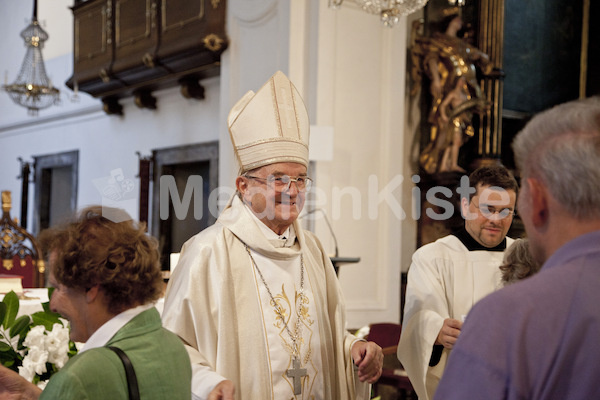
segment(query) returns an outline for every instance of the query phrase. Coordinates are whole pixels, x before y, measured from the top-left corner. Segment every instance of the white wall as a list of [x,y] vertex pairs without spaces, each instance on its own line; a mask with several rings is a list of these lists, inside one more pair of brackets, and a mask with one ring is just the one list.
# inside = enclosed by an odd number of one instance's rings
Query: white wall
[[[121,168],[126,178],[132,179],[137,185],[138,163],[137,151],[144,155],[151,155],[151,149],[218,140],[220,129],[219,120],[214,117],[220,113],[220,78],[211,78],[202,82],[206,90],[204,100],[186,99],[180,95],[178,87],[153,93],[158,99],[158,111],[136,108],[131,97],[122,101],[124,116],[108,116],[103,112],[100,100],[80,91],[78,102],[72,102],[73,92],[63,84],[72,74],[72,14],[65,0],[55,7],[54,1],[39,0],[38,21],[46,21],[46,30],[50,37],[42,51],[45,59],[46,69],[54,85],[61,90],[61,103],[39,112],[37,117],[28,116],[25,108],[14,104],[6,93],[0,93],[0,147],[2,154],[0,161],[0,189],[12,191],[14,207],[20,203],[19,165],[17,156],[31,162],[35,156],[79,149],[78,207],[101,203],[102,198],[93,181],[108,176],[113,169]],[[0,71],[8,71],[9,83],[15,80],[25,53],[23,43],[18,34],[27,24],[31,18],[32,6],[29,2],[10,2],[4,15],[24,15],[7,19],[11,23],[5,24],[3,16],[0,26],[7,39],[0,42],[0,54],[16,54],[0,59]],[[138,216],[138,203],[127,203],[120,205],[134,216]],[[33,204],[33,185],[30,191],[30,204]],[[6,25],[12,25],[13,32],[7,32]],[[11,215],[18,216],[20,211],[15,209]],[[58,55],[53,58],[47,57],[46,53]],[[13,21],[23,21],[19,25]]]
[[[339,10],[329,9],[325,0],[229,0],[227,22],[230,45],[222,58],[221,76],[204,81],[207,99],[201,101],[183,99],[176,88],[158,92],[158,111],[137,109],[131,99],[124,101],[124,117],[104,116],[99,101],[81,93],[80,103],[71,103],[64,94],[62,105],[41,111],[38,118],[27,117],[25,108],[14,105],[5,93],[0,93],[0,189],[13,191],[13,205],[20,203],[20,189],[18,155],[29,161],[31,156],[80,149],[79,206],[101,202],[92,180],[108,176],[113,168],[122,168],[126,177],[137,180],[137,151],[149,156],[151,149],[220,139],[220,185],[230,185],[234,180],[236,169],[225,121],[230,108],[247,90],[255,90],[278,69],[288,74],[303,95],[313,124],[333,133],[331,158],[316,160],[316,179],[321,195],[318,199],[330,218],[339,244],[340,256],[361,256],[360,263],[341,266],[340,281],[347,300],[349,327],[359,327],[372,322],[399,321],[400,271],[409,261],[414,248],[415,222],[410,219],[410,147],[411,138],[405,122],[406,34],[406,19],[393,29],[384,28],[377,17],[365,13],[348,2]],[[72,18],[68,0],[39,0],[39,19],[45,22],[50,38],[44,51],[48,71],[56,85],[66,81],[72,73]],[[31,15],[31,5],[8,1],[0,18],[0,54],[15,54],[0,60],[0,71],[8,70],[10,83],[15,79],[24,54],[22,42],[18,35]],[[323,220],[317,220],[315,227],[326,248],[333,253],[333,240]],[[352,192],[359,203],[356,214],[349,194],[339,201],[333,196],[337,189]],[[389,196],[377,201],[386,185],[390,189]],[[137,216],[137,203],[127,210]],[[409,218],[402,220],[399,209],[404,210]],[[62,85],[62,93],[73,93]]]
[[[412,223],[403,221],[402,212],[406,207],[403,201],[401,182],[405,173],[403,164],[404,156],[404,88],[406,39],[403,21],[393,29],[383,28],[378,17],[366,13],[347,2],[338,10],[327,9],[326,2],[321,2],[319,21],[316,124],[334,127],[334,153],[331,161],[318,161],[317,166],[317,179],[327,201],[325,207],[337,236],[341,256],[357,256],[361,258],[360,263],[343,265],[340,270],[340,280],[347,299],[349,326],[358,327],[374,321],[399,322],[399,311],[401,250],[404,229],[413,229]],[[316,227],[320,237],[333,249],[329,234],[322,223]]]

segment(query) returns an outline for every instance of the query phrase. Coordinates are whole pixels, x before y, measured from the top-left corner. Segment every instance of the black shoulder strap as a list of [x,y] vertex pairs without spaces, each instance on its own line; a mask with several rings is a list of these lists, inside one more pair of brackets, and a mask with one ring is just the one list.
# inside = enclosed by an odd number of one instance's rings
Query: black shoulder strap
[[121,360],[124,366],[126,374],[126,377],[128,384],[129,400],[140,400],[139,392],[136,375],[132,364],[130,360],[126,354],[120,349],[116,347],[108,346],[108,348],[115,352]]

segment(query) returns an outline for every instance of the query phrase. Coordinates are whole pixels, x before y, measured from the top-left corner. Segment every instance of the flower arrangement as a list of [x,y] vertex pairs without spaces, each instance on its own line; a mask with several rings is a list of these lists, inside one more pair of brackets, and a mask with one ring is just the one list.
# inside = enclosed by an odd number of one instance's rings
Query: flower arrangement
[[[17,317],[19,306],[19,300],[17,295],[11,290],[0,303],[0,363],[5,366],[17,372],[27,380],[37,385],[43,389],[51,376],[62,368],[69,359],[77,353],[75,343],[69,340],[69,331],[68,322],[61,318],[59,314],[52,312],[49,307],[49,302],[43,303],[43,311]],[[51,298],[53,288],[49,288],[48,296]]]

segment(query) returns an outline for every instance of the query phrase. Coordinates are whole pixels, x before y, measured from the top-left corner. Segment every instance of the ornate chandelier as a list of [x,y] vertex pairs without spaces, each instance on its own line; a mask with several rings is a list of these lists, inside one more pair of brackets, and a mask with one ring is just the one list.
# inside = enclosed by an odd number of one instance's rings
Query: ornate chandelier
[[[357,4],[365,11],[372,14],[379,15],[382,23],[388,27],[393,27],[398,23],[401,16],[405,16],[417,11],[422,8],[427,4],[428,0],[352,0]],[[333,8],[339,8],[344,0],[329,0],[329,6]]]
[[27,48],[24,60],[17,78],[12,84],[4,84],[3,88],[15,103],[28,108],[28,115],[37,115],[39,110],[46,108],[58,102],[60,92],[57,88],[53,87],[50,80],[46,74],[45,68],[41,51],[44,43],[49,37],[47,33],[41,28],[37,19],[37,0],[34,0],[34,5],[32,22],[22,31],[20,35],[24,40]]

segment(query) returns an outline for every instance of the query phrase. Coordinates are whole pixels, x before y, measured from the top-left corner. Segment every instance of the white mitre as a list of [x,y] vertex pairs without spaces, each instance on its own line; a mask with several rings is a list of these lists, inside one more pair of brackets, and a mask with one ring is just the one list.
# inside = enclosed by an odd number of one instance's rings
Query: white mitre
[[308,149],[310,130],[310,125],[307,111],[303,101],[297,89],[292,83],[282,72],[278,71],[255,93],[249,90],[233,107],[228,116],[228,125],[231,138],[240,168],[240,174],[265,165],[281,162],[293,162],[308,166]]

